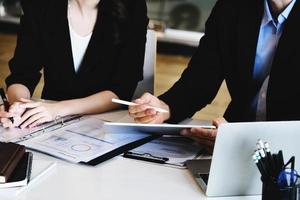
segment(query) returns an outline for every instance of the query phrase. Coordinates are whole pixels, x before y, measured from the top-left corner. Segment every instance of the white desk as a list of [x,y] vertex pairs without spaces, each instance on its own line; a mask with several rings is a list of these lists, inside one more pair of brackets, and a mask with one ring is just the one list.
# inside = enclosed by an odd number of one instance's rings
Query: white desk
[[[217,199],[232,200],[259,200],[260,196],[240,197],[216,198],[207,198],[187,170],[183,169],[172,168],[156,164],[128,159],[119,156],[93,167],[69,163],[40,153],[34,152],[34,159],[40,159],[55,160],[57,163],[56,168],[33,185],[17,196],[10,198],[1,198],[1,200],[14,200],[18,199],[25,200],[118,200],[120,199],[129,200],[193,200],[208,199],[213,200]],[[110,116],[104,116],[111,119],[114,115]],[[125,113],[117,116],[123,117]]]

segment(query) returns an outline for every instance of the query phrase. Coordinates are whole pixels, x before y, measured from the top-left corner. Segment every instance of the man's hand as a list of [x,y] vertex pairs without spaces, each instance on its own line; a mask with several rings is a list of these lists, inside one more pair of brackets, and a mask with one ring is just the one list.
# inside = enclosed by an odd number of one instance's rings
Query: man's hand
[[158,123],[162,123],[170,117],[170,113],[161,113],[154,110],[155,109],[148,108],[148,106],[151,106],[161,108],[166,110],[169,111],[169,106],[162,101],[157,98],[149,93],[145,93],[143,96],[138,99],[137,99],[133,102],[139,104],[135,106],[129,106],[129,114],[133,119],[134,117],[135,122],[140,123],[152,123],[150,124]]
[[[217,129],[212,129],[196,128],[193,128],[189,129],[185,129],[180,133],[184,136],[190,137],[191,138],[197,142],[205,147],[209,153],[212,153],[213,151],[214,145],[215,143],[215,139],[217,135]],[[227,121],[223,118],[218,118],[214,120],[213,121],[213,126],[214,124],[217,128],[223,123],[227,123]]]

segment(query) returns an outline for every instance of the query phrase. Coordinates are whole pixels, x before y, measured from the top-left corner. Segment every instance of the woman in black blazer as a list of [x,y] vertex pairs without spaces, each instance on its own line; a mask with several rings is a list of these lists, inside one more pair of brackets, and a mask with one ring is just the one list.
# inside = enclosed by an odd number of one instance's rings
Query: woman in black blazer
[[[143,77],[143,66],[146,36],[148,20],[145,0],[22,0],[22,6],[24,14],[21,18],[21,24],[14,56],[9,63],[11,74],[6,78],[8,98],[11,104],[9,112],[1,112],[3,125],[9,127],[21,124],[21,128],[32,127],[45,122],[53,120],[58,116],[62,117],[67,115],[101,113],[118,107],[110,102],[112,98],[117,98],[130,100],[138,83]],[[42,93],[42,98],[56,101],[55,103],[35,102],[29,100],[41,76],[42,68],[44,73],[44,87]],[[14,125],[6,117],[15,117]]]

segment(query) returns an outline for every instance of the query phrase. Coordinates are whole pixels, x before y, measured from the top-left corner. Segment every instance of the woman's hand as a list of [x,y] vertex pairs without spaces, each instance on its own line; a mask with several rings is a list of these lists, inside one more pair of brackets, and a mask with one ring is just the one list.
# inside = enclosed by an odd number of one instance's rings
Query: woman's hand
[[[22,102],[15,102],[9,107],[9,111],[7,113],[4,109],[4,107],[1,107],[1,112],[0,116],[1,118],[1,122],[3,126],[3,127],[8,128],[15,127],[19,126],[21,117],[25,111],[25,109],[21,107]],[[12,121],[8,118],[13,118],[13,121]]]
[[21,129],[28,127],[31,128],[43,123],[55,120],[57,116],[58,110],[57,105],[56,103],[52,103],[38,102],[26,99],[21,98],[20,101],[22,104],[19,106],[26,110],[21,117],[19,124]]
[[[215,139],[217,135],[217,129],[212,129],[196,128],[192,128],[190,129],[185,129],[180,133],[184,136],[190,137],[191,138],[197,142],[205,147],[209,153],[212,153],[214,148],[215,140]],[[214,124],[217,128],[223,123],[227,123],[227,121],[223,118],[218,118],[214,120],[213,121],[213,126]]]
[[3,105],[2,105],[0,109],[0,120],[3,127],[8,128],[13,127],[13,122],[8,118],[10,118],[14,117],[14,114],[9,112],[6,112]]
[[140,123],[162,123],[170,117],[170,113],[161,113],[154,110],[155,109],[148,108],[148,106],[151,106],[161,108],[169,111],[169,109],[168,105],[154,96],[149,93],[145,93],[143,96],[138,99],[137,99],[133,102],[139,104],[135,106],[129,106],[129,114],[133,119],[134,117],[135,122]]

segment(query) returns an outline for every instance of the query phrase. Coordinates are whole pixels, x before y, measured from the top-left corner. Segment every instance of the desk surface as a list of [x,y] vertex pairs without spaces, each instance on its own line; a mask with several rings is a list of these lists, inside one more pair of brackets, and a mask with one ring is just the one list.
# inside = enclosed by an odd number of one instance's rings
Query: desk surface
[[[52,160],[56,161],[57,165],[50,173],[43,177],[30,187],[16,197],[8,198],[1,197],[1,200],[13,200],[17,199],[28,200],[94,200],[115,200],[120,199],[141,200],[183,200],[181,199],[190,200],[208,199],[213,200],[217,199],[232,200],[256,200],[261,198],[259,196],[239,197],[215,198],[207,198],[186,169],[180,169],[163,166],[158,164],[150,163],[128,159],[119,156],[93,167],[82,165],[69,163],[40,153],[34,152],[34,159]],[[115,115],[105,116],[107,120],[113,118]],[[123,117],[125,115],[117,115]]]

